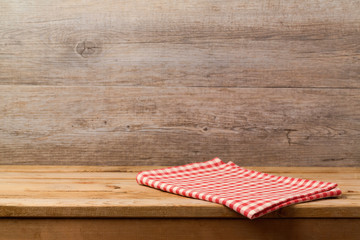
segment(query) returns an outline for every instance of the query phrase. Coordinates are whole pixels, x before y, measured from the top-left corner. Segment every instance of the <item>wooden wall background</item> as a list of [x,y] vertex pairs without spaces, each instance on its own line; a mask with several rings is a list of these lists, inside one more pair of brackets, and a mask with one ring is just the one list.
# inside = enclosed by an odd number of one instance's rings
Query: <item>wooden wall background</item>
[[286,166],[360,166],[360,0],[325,1],[321,0],[209,0],[177,1],[166,0],[60,1],[37,0],[33,1],[0,0],[0,164],[117,165],[173,165],[209,160],[217,156],[226,161],[233,161],[241,165]]

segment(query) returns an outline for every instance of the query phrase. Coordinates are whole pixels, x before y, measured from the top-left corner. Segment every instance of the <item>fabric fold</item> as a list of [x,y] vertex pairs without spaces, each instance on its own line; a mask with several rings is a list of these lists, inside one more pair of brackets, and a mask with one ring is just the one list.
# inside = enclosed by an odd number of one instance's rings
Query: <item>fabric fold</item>
[[337,184],[333,183],[273,175],[246,169],[238,166],[232,162],[224,163],[220,158],[215,158],[209,161],[188,164],[179,166],[143,171],[137,174],[136,180],[139,184],[144,185],[168,192],[184,196],[222,204],[228,207],[250,219],[257,218],[283,207],[298,203],[324,198],[341,195],[341,190],[337,188]]

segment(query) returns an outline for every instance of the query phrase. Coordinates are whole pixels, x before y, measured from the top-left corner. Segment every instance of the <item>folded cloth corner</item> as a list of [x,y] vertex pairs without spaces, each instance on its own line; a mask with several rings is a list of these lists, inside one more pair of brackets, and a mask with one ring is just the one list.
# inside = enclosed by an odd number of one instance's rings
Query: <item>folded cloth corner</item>
[[224,163],[220,158],[215,158],[209,161],[188,164],[179,166],[143,171],[137,174],[136,180],[139,184],[148,186],[171,193],[217,203],[228,207],[250,219],[257,218],[280,208],[294,204],[313,200],[341,195],[341,190],[337,188],[337,184],[333,183],[273,175],[246,169],[238,166],[232,162]]

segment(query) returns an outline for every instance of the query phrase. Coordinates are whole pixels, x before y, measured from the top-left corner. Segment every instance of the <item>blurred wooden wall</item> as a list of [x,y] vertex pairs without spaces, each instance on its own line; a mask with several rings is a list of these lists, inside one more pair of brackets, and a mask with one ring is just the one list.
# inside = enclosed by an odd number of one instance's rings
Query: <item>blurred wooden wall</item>
[[217,157],[243,165],[284,166],[360,166],[360,0],[325,1],[321,0],[271,1],[259,0],[199,0],[187,1],[153,0],[79,1],[75,0],[59,1],[38,0],[32,1],[0,0],[0,164],[113,165],[174,165],[207,160]]

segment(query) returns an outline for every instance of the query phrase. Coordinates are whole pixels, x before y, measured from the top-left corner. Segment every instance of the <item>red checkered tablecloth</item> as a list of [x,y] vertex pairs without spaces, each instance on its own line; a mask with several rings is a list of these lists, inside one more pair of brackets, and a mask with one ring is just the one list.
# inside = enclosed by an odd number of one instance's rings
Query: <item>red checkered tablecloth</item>
[[272,175],[242,168],[231,162],[225,163],[217,157],[212,160],[167,168],[143,171],[138,174],[136,179],[139,184],[146,185],[158,189],[180,195],[217,203],[222,204],[251,219],[259,217],[283,207],[302,202],[329,197],[337,196],[341,194],[341,190],[337,188],[337,183],[326,182]]

